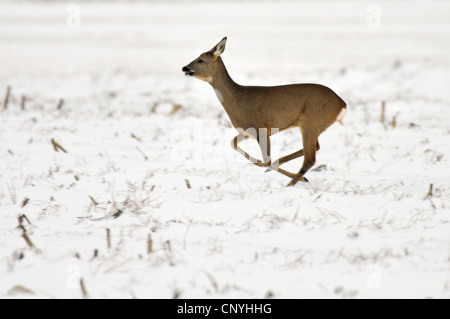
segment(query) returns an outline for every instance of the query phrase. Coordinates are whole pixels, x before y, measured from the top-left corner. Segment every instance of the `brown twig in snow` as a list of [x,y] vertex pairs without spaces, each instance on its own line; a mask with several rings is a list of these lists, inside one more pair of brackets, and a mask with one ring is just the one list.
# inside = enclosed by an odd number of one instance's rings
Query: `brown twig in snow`
[[137,137],[135,134],[131,133],[131,137],[135,139],[140,142],[142,142],[141,138]]
[[[26,206],[28,204],[29,200],[29,198],[25,197],[21,205],[22,208]],[[23,216],[27,217],[24,215],[23,215]]]
[[150,234],[149,233],[147,240],[147,254],[149,254],[153,252],[153,247],[152,249],[153,244],[152,239]]
[[427,194],[424,199],[424,200],[430,198],[434,197],[433,196],[433,184],[431,183],[429,187],[429,190]]
[[19,225],[17,226],[23,231],[22,236],[30,248],[34,248],[35,246],[28,235],[25,227],[23,224],[24,220],[29,224],[31,224],[28,218],[25,214],[21,214],[18,218]]
[[88,295],[87,290],[85,286],[84,282],[82,278],[80,278],[80,286],[83,298],[86,299],[88,298]]
[[24,231],[22,235],[22,237],[23,237],[30,248],[34,248],[35,247],[33,243],[26,232]]
[[155,113],[157,108],[159,105],[157,102],[155,102],[152,107],[151,112],[151,113]]
[[6,95],[5,97],[3,106],[4,110],[6,110],[8,106],[9,100],[10,99],[11,87],[9,86],[8,85]]
[[111,240],[110,229],[108,228],[107,227],[106,232],[107,248],[110,249],[111,247]]
[[99,205],[98,204],[98,203],[90,194],[89,197],[91,201],[94,205],[95,206]]
[[173,108],[169,114],[169,115],[173,115],[177,112],[182,108],[182,106],[178,104],[174,104],[176,105],[173,105]]
[[60,99],[58,104],[57,107],[58,110],[61,110],[63,106],[64,102],[64,100],[62,99]]
[[55,151],[58,152],[60,150],[64,152],[64,153],[68,153],[67,150],[66,150],[57,142],[56,142],[52,137],[51,142]]
[[21,110],[24,111],[25,109],[26,96],[22,95],[21,98]]
[[123,210],[119,209],[117,209],[115,213],[112,214],[112,217],[115,219],[119,217],[123,214]]
[[384,124],[385,122],[385,111],[386,101],[383,100],[381,106],[381,113],[380,122]]
[[25,233],[26,231],[26,230],[23,224],[24,220],[30,225],[31,225],[31,223],[27,216],[25,214],[21,214],[20,216],[19,214],[18,220],[19,224],[18,228],[21,228]]
[[396,128],[397,122],[396,117],[397,119],[398,114],[396,114],[393,118],[391,123],[392,127],[392,128]]
[[136,145],[136,148],[141,154],[144,158],[146,162],[148,160],[148,156],[138,147]]
[[164,247],[167,251],[171,252],[171,244],[170,240],[166,240],[168,241],[164,242]]
[[436,209],[436,207],[432,200],[433,194],[433,185],[431,182],[428,193],[427,194],[424,198],[424,200],[428,199],[429,200],[431,205],[433,209]]

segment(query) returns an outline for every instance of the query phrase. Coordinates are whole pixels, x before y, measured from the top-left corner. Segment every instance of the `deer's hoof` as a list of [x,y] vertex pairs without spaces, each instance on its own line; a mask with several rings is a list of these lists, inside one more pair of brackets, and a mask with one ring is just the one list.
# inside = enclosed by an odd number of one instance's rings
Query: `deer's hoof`
[[300,181],[305,182],[309,182],[309,180],[307,178],[303,177],[300,179],[295,179],[297,178],[292,179],[292,181],[287,185],[288,187],[293,186],[300,180]]
[[287,187],[291,187],[295,185],[297,182],[297,181],[292,180],[287,186]]

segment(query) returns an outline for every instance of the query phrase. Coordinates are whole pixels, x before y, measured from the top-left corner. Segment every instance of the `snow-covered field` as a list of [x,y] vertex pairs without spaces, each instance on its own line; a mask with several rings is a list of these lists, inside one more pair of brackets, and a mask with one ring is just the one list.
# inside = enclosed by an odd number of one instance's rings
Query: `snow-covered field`
[[[102,4],[0,3],[0,255],[0,298],[46,297],[55,298],[175,298],[311,298],[450,297],[450,1],[306,1],[302,2],[214,1]],[[223,58],[232,77],[239,83],[268,85],[295,82],[319,82],[332,88],[349,104],[344,127],[334,124],[320,138],[321,146],[315,168],[306,175],[310,181],[286,188],[287,177],[253,166],[231,149],[229,142],[236,133],[209,85],[183,75],[180,68],[217,43],[226,34],[229,40]],[[273,137],[274,154],[284,155],[302,148],[299,131],[291,130]],[[255,141],[247,141],[242,147],[259,156]],[[286,170],[299,171],[302,159],[286,164]],[[7,86],[11,86],[11,97],[5,111],[3,101]],[[380,122],[381,100],[386,101],[385,123]],[[55,151],[52,140],[68,151]],[[22,95],[27,98],[21,110]]]

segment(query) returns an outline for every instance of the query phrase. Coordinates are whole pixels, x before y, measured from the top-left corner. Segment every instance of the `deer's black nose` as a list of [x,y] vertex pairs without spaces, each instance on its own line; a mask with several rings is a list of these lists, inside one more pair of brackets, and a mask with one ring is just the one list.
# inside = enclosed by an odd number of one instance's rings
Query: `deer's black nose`
[[187,76],[192,76],[194,75],[194,71],[185,66],[185,67],[182,68],[182,70],[185,74]]

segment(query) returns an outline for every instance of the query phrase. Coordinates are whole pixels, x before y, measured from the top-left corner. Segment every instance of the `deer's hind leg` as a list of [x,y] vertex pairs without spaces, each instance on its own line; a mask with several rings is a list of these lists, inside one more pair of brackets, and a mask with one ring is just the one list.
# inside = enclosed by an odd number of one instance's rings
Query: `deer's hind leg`
[[303,143],[304,159],[302,167],[298,173],[287,186],[293,186],[299,181],[308,181],[304,178],[304,174],[315,164],[316,160],[316,152],[320,147],[318,140],[318,135],[320,134],[311,129],[301,127],[302,139]]
[[[293,153],[280,158],[274,162],[278,164],[278,165],[282,165],[285,163],[300,157],[304,156],[304,150],[302,149]],[[317,140],[316,145],[316,150],[317,152],[320,148],[319,142]]]
[[[300,157],[304,155],[304,150],[302,149],[298,151],[280,158],[272,163],[272,166],[268,168],[265,172],[268,172],[272,170],[276,170],[277,167],[282,165],[285,163]],[[317,140],[316,146],[316,150],[317,152],[320,148],[319,142]]]

